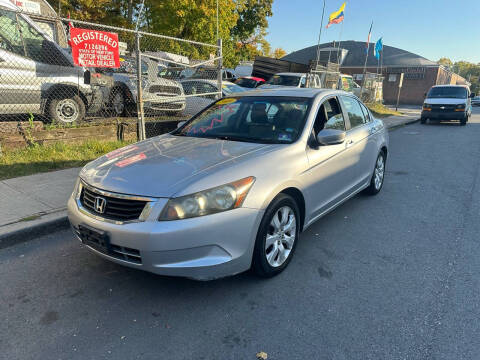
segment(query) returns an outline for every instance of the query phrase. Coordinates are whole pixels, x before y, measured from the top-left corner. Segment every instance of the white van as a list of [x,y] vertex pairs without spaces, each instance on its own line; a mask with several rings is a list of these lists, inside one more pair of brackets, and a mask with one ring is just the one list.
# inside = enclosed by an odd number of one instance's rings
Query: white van
[[471,93],[469,87],[465,85],[438,85],[432,87],[425,96],[424,102],[421,115],[421,123],[424,124],[429,120],[434,120],[438,121],[443,120],[456,120],[460,121],[460,125],[465,125],[470,117],[472,112],[471,99],[475,97],[475,93]]

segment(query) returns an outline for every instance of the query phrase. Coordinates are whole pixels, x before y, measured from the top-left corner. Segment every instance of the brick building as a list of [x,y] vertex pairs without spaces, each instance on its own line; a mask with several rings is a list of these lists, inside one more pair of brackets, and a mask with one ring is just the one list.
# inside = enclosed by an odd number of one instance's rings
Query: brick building
[[[384,45],[382,59],[382,68],[381,72],[384,77],[383,88],[383,95],[385,104],[392,104],[396,102],[400,78],[400,74],[404,72],[404,79],[400,99],[400,104],[422,104],[425,94],[433,85],[454,84],[468,84],[464,78],[442,66],[419,55],[393,47]],[[332,61],[336,61],[339,54],[340,65],[340,71],[353,76],[357,83],[361,84],[366,52],[366,43],[355,41],[343,41],[339,44],[342,51],[330,51],[335,47],[334,43],[321,44],[320,62],[326,62],[327,57]],[[307,64],[316,59],[317,53],[316,45],[286,55],[281,59],[303,64]],[[374,56],[374,50],[375,44],[371,42],[368,57],[367,72],[380,73],[377,60]]]

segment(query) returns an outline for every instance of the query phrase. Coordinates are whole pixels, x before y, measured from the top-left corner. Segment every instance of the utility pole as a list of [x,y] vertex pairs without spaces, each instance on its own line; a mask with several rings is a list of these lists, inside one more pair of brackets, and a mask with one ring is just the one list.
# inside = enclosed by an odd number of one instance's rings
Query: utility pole
[[216,0],[216,38],[217,42],[219,38],[219,2],[220,1]]

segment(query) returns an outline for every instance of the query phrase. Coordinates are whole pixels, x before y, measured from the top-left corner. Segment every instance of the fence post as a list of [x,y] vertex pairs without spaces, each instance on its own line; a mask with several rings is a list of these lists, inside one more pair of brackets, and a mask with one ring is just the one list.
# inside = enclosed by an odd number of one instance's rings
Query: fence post
[[144,108],[143,99],[142,76],[142,67],[140,47],[140,35],[138,31],[136,33],[136,51],[137,73],[137,107],[138,127],[139,131],[138,132],[138,136],[140,141],[146,139],[145,129]]
[[222,97],[222,74],[223,61],[222,44],[222,39],[218,39],[217,41],[218,51],[218,68],[217,79],[218,89],[220,93],[217,95],[219,99],[220,98]]

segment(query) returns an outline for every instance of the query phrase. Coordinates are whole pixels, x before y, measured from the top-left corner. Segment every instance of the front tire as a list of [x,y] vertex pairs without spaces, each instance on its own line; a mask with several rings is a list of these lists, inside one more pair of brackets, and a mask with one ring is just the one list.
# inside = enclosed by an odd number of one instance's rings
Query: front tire
[[460,124],[461,126],[465,126],[468,120],[468,117],[464,117],[464,118],[460,120]]
[[386,160],[386,155],[384,151],[381,151],[378,156],[375,164],[375,168],[369,186],[365,189],[365,193],[369,195],[375,195],[379,193],[383,186],[384,180]]
[[78,95],[74,95],[70,97],[66,96],[51,99],[48,106],[48,114],[52,122],[63,123],[69,123],[78,122],[82,121],[85,117],[86,111],[85,105],[82,99]]
[[279,194],[268,207],[262,219],[257,235],[252,262],[252,269],[258,276],[267,278],[275,276],[284,270],[288,265],[292,258],[298,241],[300,225],[300,221],[298,205],[291,196],[284,194]]
[[421,120],[421,124],[426,124],[427,119],[422,117]]

